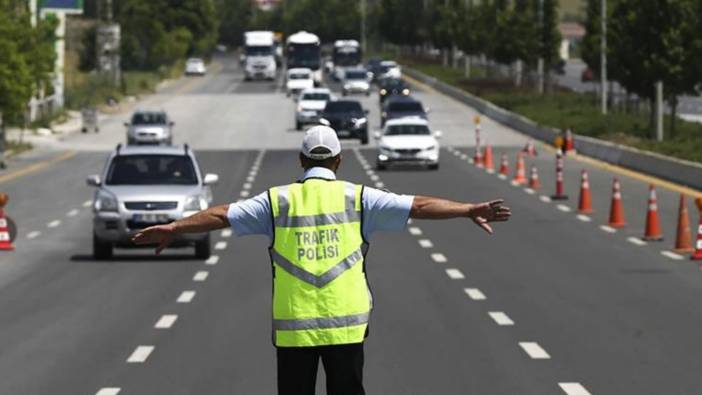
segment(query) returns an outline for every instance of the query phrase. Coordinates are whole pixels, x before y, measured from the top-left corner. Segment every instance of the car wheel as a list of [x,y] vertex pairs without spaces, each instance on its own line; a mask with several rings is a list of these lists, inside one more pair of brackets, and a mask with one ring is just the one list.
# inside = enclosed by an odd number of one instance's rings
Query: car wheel
[[204,239],[196,242],[195,245],[195,257],[198,259],[208,259],[211,254],[211,250],[210,235],[208,234]]
[[94,233],[93,238],[93,256],[95,259],[102,260],[110,259],[113,255],[113,245],[110,243],[101,241]]
[[376,170],[381,171],[386,170],[386,165],[379,162],[377,163],[376,164]]
[[369,141],[367,129],[366,131],[362,133],[360,140],[362,145],[367,145]]
[[438,170],[439,168],[439,163],[435,163],[437,164],[430,164],[428,167],[429,170]]

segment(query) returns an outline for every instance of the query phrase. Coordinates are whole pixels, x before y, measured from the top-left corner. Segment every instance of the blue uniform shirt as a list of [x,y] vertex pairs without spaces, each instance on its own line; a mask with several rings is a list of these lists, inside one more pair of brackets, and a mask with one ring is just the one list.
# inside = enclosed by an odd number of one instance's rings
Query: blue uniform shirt
[[[408,220],[414,196],[406,195],[400,195],[364,186],[362,198],[363,216],[362,232],[365,239],[370,241],[370,236],[376,231],[395,231],[404,229]],[[267,191],[247,200],[230,204],[227,215],[234,232],[237,236],[252,235],[266,235],[272,240],[273,230],[271,208]],[[303,180],[311,177],[328,179],[332,180],[336,179],[334,172],[326,168],[314,167],[304,173]]]

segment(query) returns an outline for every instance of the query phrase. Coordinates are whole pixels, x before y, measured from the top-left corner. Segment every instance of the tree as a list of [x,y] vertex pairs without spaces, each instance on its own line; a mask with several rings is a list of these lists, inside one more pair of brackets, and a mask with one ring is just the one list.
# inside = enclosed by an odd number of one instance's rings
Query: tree
[[593,72],[595,76],[599,77],[600,73],[601,37],[601,0],[587,0],[585,9],[586,15],[584,26],[586,33],[581,44],[581,56],[583,60]]
[[[423,40],[428,37],[428,31],[422,21],[424,20],[423,9],[423,0],[381,0],[382,10],[379,20],[379,31],[382,37],[393,44],[400,45],[414,46],[422,44]],[[414,21],[410,24],[408,21]]]
[[243,33],[248,30],[253,13],[253,2],[249,0],[216,0],[216,7],[220,22],[219,29],[219,33],[220,41],[228,45],[237,46],[243,43]]

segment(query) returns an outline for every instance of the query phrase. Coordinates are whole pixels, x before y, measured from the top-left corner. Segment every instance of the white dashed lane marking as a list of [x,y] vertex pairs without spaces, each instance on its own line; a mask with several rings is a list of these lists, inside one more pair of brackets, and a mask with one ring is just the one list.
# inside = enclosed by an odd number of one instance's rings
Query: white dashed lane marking
[[583,222],[591,222],[591,218],[588,216],[583,214],[579,214],[575,217],[579,220]]
[[198,271],[193,277],[193,281],[200,282],[202,282],[206,280],[209,274],[207,271]]
[[226,238],[227,238],[231,237],[232,233],[232,230],[230,229],[223,229],[221,232],[221,237]]
[[661,251],[660,253],[664,256],[674,260],[683,260],[684,258],[683,256],[674,252],[670,251]]
[[433,243],[428,239],[421,239],[418,241],[420,246],[423,248],[433,248]]
[[486,297],[479,289],[475,288],[465,288],[464,291],[468,296],[470,298],[473,300],[484,300],[487,298]]
[[215,265],[217,264],[219,260],[219,256],[215,255],[211,255],[205,262],[205,264],[210,265]]
[[545,203],[549,203],[551,202],[551,198],[548,196],[542,195],[538,198],[543,202]]
[[558,204],[560,205],[557,205],[558,210],[562,211],[563,212],[570,212],[571,210],[571,208],[570,207],[563,204]]
[[219,241],[215,243],[214,249],[217,250],[224,250],[227,246],[227,242],[223,241]]
[[417,235],[421,235],[422,233],[421,229],[417,227],[411,227],[409,228],[408,229],[409,233],[416,236]]
[[520,342],[519,345],[529,356],[530,358],[535,359],[550,359],[550,355],[536,342]]
[[127,360],[127,363],[143,363],[147,360],[149,356],[153,351],[155,347],[150,345],[139,345],[134,351]]
[[69,217],[73,217],[77,215],[79,212],[79,210],[77,209],[73,209],[69,211],[68,211],[66,215]]
[[503,312],[493,311],[495,312],[490,312],[488,313],[489,315],[498,325],[503,326],[510,326],[514,325],[514,322]]
[[253,182],[255,178],[254,176],[248,176],[246,179],[247,182]]
[[444,263],[447,262],[447,259],[443,254],[439,253],[433,253],[432,252],[431,257],[434,262],[440,263]]
[[616,233],[617,230],[616,229],[606,225],[602,225],[601,224],[600,229],[608,233]]
[[121,392],[121,388],[117,387],[104,387],[99,390],[95,395],[117,395]]
[[194,291],[188,290],[190,291],[183,291],[179,296],[177,300],[177,303],[189,303],[194,299],[196,292]]
[[532,195],[535,194],[535,190],[531,188],[525,188],[524,191],[528,194]]
[[178,317],[179,316],[175,315],[171,314],[172,315],[163,315],[157,322],[154,326],[154,328],[159,329],[170,329],[176,321]]
[[243,197],[248,197],[250,194],[251,193],[247,190],[243,190],[240,192],[240,196]]
[[91,206],[92,204],[92,200],[87,200],[82,203],[83,208],[84,207],[86,207],[86,208]]
[[242,188],[246,190],[247,190],[251,189],[252,185],[253,184],[246,182],[248,183],[244,183]]
[[32,231],[28,233],[27,236],[28,239],[33,239],[37,237],[42,233],[38,231]]
[[375,185],[375,187],[380,189],[385,187],[385,184],[382,182],[376,182]]
[[47,227],[52,228],[58,227],[61,223],[61,221],[59,220],[53,220],[47,224]]
[[465,277],[463,273],[460,270],[456,269],[446,269],[446,271],[445,271],[449,278],[453,279],[454,280],[464,279]]
[[584,388],[580,383],[574,382],[564,382],[559,384],[560,388],[568,395],[591,395],[591,393]]
[[498,178],[502,180],[506,180],[507,178],[507,176],[503,174],[498,174]]
[[627,241],[635,245],[639,246],[643,246],[647,244],[646,242],[638,238],[634,237],[629,237],[628,236]]

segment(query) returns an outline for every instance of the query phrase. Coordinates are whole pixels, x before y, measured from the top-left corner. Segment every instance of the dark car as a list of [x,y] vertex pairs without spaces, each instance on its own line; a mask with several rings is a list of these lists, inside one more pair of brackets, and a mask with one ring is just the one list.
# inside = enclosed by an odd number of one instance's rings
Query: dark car
[[425,109],[419,101],[413,98],[404,96],[393,96],[384,102],[381,114],[381,126],[384,126],[387,120],[406,117],[418,117],[423,119],[427,119],[427,115],[428,109]]
[[328,102],[321,114],[319,122],[332,128],[336,131],[339,138],[348,138],[359,139],[363,145],[368,143],[368,133],[367,110],[363,109],[359,101],[353,100],[338,100]]
[[395,95],[404,96],[409,96],[410,92],[409,86],[401,79],[391,78],[387,78],[380,81],[379,86],[379,99],[382,104],[385,100],[385,99]]
[[366,68],[369,72],[373,73],[373,80],[375,80],[377,75],[379,75],[381,62],[382,60],[377,58],[373,58],[368,60],[366,64]]

